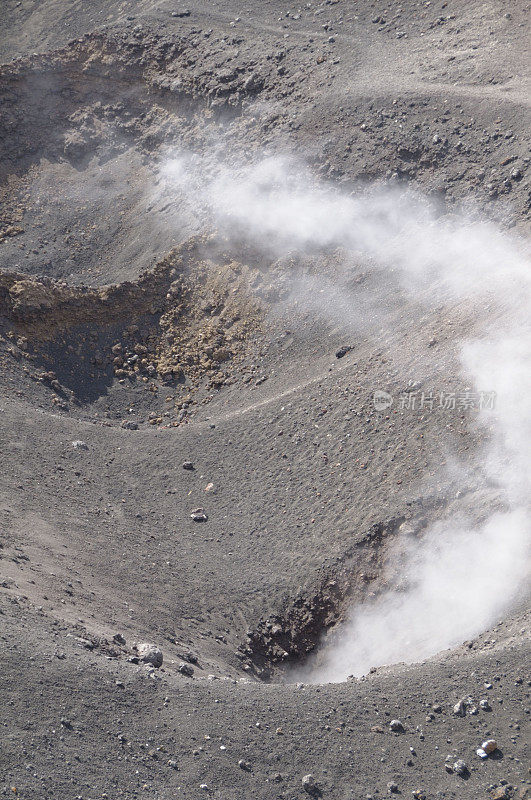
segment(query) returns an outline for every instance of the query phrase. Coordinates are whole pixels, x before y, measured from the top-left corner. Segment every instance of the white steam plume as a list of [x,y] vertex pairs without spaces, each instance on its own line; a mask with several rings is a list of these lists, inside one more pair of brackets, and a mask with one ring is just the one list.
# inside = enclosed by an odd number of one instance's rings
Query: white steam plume
[[348,196],[327,185],[315,181],[300,165],[272,158],[238,172],[219,167],[214,177],[206,177],[207,165],[190,157],[168,160],[162,171],[162,189],[170,194],[179,191],[200,204],[206,216],[226,232],[281,253],[295,250],[309,252],[338,246],[400,273],[402,285],[416,301],[467,300],[476,324],[484,305],[498,310],[497,328],[461,345],[463,371],[479,390],[487,388],[497,393],[497,411],[482,413],[496,429],[485,460],[485,471],[497,484],[509,510],[493,514],[482,526],[459,520],[438,524],[402,552],[407,591],[390,590],[376,600],[353,610],[335,643],[323,651],[318,664],[311,665],[296,676],[314,682],[334,681],[365,673],[371,666],[423,659],[485,630],[516,598],[526,579],[530,524],[531,382],[531,270],[520,243],[497,230],[491,223],[439,216],[423,197],[379,189],[361,196]]

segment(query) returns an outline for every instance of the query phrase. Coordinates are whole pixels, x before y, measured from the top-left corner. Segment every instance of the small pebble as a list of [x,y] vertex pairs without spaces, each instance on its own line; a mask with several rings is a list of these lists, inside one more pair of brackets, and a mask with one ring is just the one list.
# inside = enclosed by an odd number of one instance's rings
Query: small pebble
[[314,776],[311,774],[306,774],[302,779],[302,787],[307,793],[312,795],[317,793],[317,785]]

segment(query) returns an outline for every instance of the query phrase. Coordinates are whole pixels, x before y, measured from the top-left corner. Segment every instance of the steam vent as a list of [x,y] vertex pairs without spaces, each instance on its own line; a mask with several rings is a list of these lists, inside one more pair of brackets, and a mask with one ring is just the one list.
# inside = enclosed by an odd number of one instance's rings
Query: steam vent
[[531,800],[526,744],[530,739],[529,565],[531,474],[530,10],[529,0],[313,0],[309,2],[168,0],[3,0],[0,10],[0,554],[0,800],[385,800]]

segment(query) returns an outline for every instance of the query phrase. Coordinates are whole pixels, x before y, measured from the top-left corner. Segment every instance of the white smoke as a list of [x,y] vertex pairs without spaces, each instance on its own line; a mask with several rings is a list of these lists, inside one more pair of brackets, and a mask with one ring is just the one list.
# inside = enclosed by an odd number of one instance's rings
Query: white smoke
[[404,548],[400,554],[405,560],[406,591],[390,590],[377,601],[355,609],[341,630],[336,643],[324,650],[317,665],[299,671],[295,677],[310,682],[331,682],[343,680],[347,675],[365,675],[373,666],[422,660],[445,648],[456,645],[488,628],[494,619],[514,598],[514,591],[525,578],[526,568],[521,558],[523,531],[527,530],[529,521],[521,508],[509,513],[493,515],[485,524],[477,529],[454,525],[434,525],[421,546],[417,541]]
[[[490,223],[456,216],[440,216],[425,198],[411,193],[379,189],[356,196],[345,195],[333,187],[316,181],[302,166],[282,159],[268,159],[242,170],[217,167],[212,174],[206,164],[190,156],[167,161],[162,171],[162,191],[182,194],[222,231],[279,253],[296,251],[310,253],[340,246],[352,254],[399,274],[403,288],[416,301],[466,303],[478,334],[461,345],[463,374],[480,390],[487,388],[497,393],[496,412],[484,412],[479,420],[494,430],[484,461],[485,474],[498,485],[501,497],[510,510],[496,513],[481,525],[455,520],[435,525],[421,539],[402,546],[407,591],[390,590],[372,602],[354,609],[334,640],[320,655],[319,661],[298,672],[297,678],[315,682],[338,681],[350,674],[361,675],[371,667],[403,661],[418,661],[486,630],[515,600],[526,578],[530,521],[529,510],[531,431],[531,270],[521,243],[498,230]],[[484,318],[486,327],[477,324]]]

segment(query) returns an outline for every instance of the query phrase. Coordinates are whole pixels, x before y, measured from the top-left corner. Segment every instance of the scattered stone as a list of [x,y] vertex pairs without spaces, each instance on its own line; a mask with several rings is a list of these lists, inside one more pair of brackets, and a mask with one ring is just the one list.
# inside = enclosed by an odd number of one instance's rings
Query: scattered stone
[[192,510],[190,516],[193,521],[200,522],[205,522],[209,519],[203,508],[197,508]]
[[479,703],[480,708],[485,711],[491,711],[492,709],[487,699],[481,699]]
[[342,346],[335,354],[337,359],[339,359],[343,357],[349,352],[352,350],[352,346]]
[[176,770],[178,769],[178,765],[177,761],[173,759],[169,759],[167,763],[171,768]]
[[186,660],[187,661],[191,664],[198,664],[199,659],[198,658],[195,654],[190,651],[189,651],[184,656]]
[[392,731],[396,732],[400,732],[404,731],[404,727],[402,722],[398,719],[392,719],[389,726]]
[[312,795],[316,795],[318,792],[318,787],[314,777],[311,773],[302,777],[302,787],[308,794]]
[[148,643],[140,643],[136,648],[139,655],[140,661],[151,665],[154,667],[159,668],[163,662],[163,655],[161,650],[156,645]]
[[191,15],[191,11],[188,9],[182,9],[178,10],[175,10],[171,12],[171,16],[175,18],[181,18],[188,17]]
[[499,786],[501,787],[496,787],[491,791],[489,795],[492,800],[508,800],[511,796],[507,786]]
[[76,440],[72,442],[72,446],[76,449],[81,450],[88,450],[89,448],[87,444],[84,441],[80,440]]
[[464,717],[466,714],[466,707],[467,703],[465,698],[461,698],[453,707],[453,715],[458,716]]
[[466,763],[463,759],[458,759],[453,765],[453,772],[458,775],[463,776],[468,773],[468,767]]
[[194,466],[192,462],[190,461],[184,461],[182,465],[183,469],[188,470],[194,470]]
[[185,663],[181,663],[178,669],[179,672],[184,675],[188,677],[193,677],[194,673],[194,671],[193,667],[189,664]]
[[398,793],[399,790],[396,782],[391,781],[387,783],[387,788],[389,793],[392,794]]
[[121,424],[121,428],[128,430],[138,430],[138,424],[130,420],[123,420]]
[[121,633],[115,633],[113,637],[113,641],[117,644],[121,645],[125,645],[126,641],[124,637]]
[[238,760],[238,765],[242,770],[247,771],[251,771],[251,763],[243,759]]
[[488,739],[483,742],[480,748],[488,755],[494,752],[497,748],[497,744],[496,740],[492,739]]

